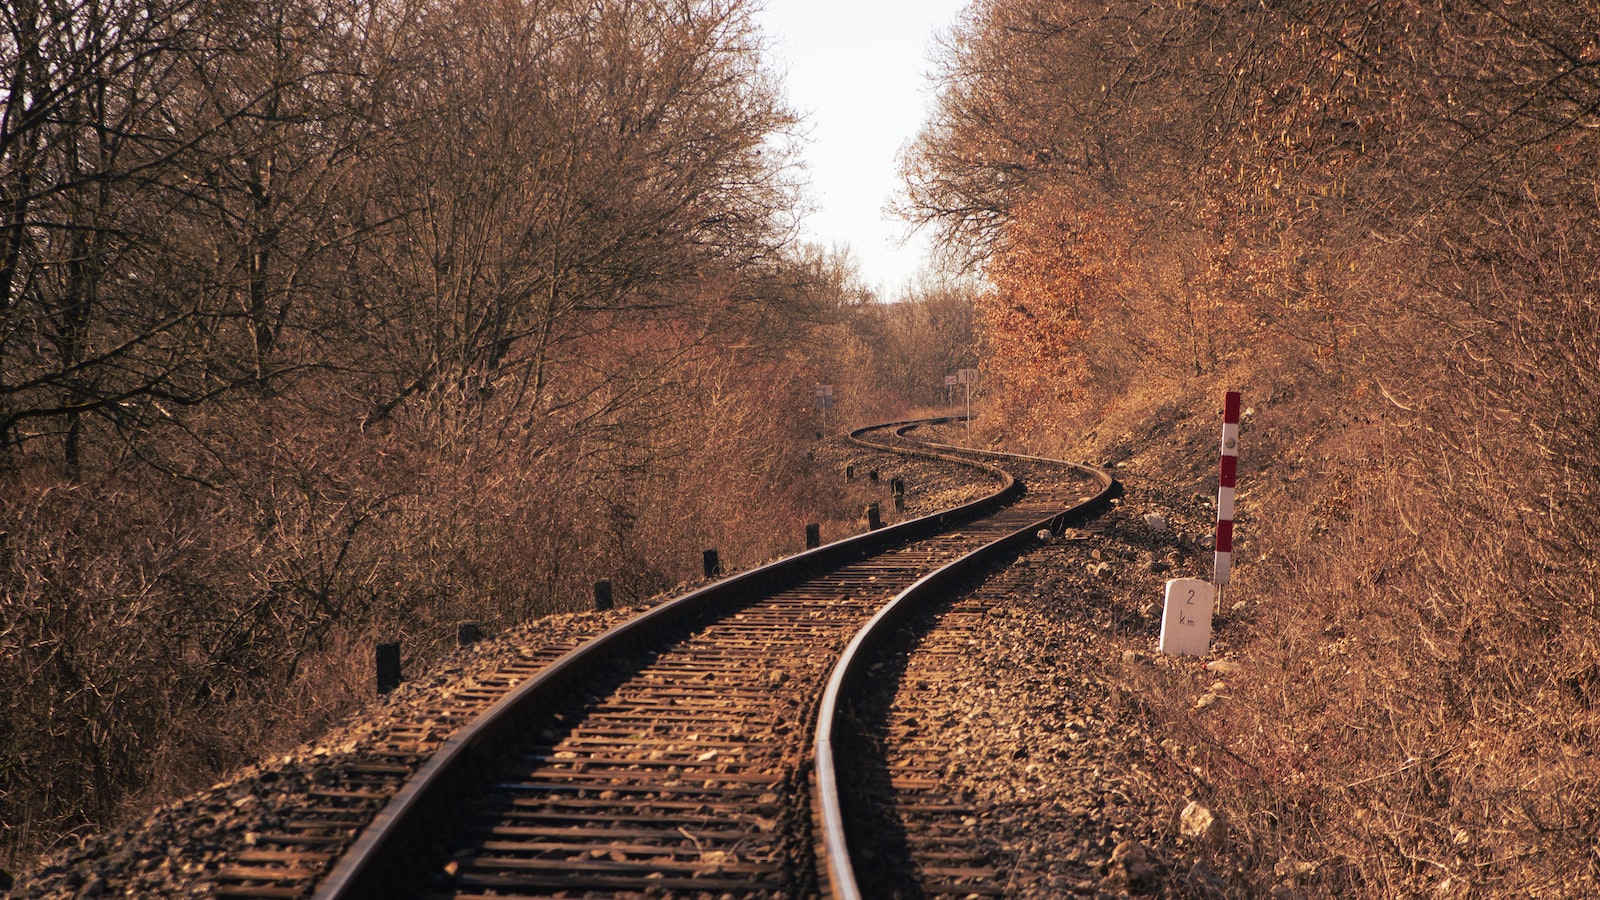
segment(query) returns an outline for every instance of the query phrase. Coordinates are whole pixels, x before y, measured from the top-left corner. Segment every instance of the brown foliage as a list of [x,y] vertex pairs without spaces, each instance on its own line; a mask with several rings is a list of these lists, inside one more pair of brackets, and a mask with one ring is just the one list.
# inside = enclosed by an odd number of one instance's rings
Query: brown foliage
[[1101,335],[1110,316],[1106,276],[1117,269],[1128,251],[1115,243],[1106,209],[1077,208],[1056,193],[1037,200],[1015,216],[1006,230],[1007,248],[993,257],[986,271],[994,288],[980,296],[980,304],[996,412],[1024,435],[1033,428],[1054,426],[1049,410],[1075,407],[1092,378],[1091,335]]
[[99,3],[11,3],[0,16],[0,444],[0,847],[8,860],[114,819],[126,803],[192,787],[309,733],[367,698],[372,641],[401,639],[411,669],[446,649],[459,619],[495,626],[587,603],[592,581],[609,577],[626,603],[696,576],[699,550],[715,545],[737,567],[797,545],[804,521],[823,519],[840,498],[808,487],[796,438],[806,436],[814,371],[802,351],[839,294],[814,288],[786,249],[793,203],[786,146],[792,121],[763,65],[747,4],[739,0],[519,3],[257,3],[115,0]]
[[[1140,403],[1158,414],[1176,397],[1206,409],[1225,386],[1243,384],[1282,437],[1249,451],[1263,528],[1237,570],[1255,631],[1240,651],[1257,677],[1224,712],[1191,712],[1183,690],[1154,684],[1173,732],[1208,752],[1205,791],[1240,823],[1233,853],[1260,886],[1370,895],[1450,892],[1592,894],[1596,878],[1592,674],[1596,667],[1594,498],[1600,490],[1590,398],[1600,389],[1596,312],[1595,110],[1600,94],[1594,5],[1300,2],[1235,8],[1181,2],[1139,6],[996,0],[980,4],[950,42],[940,112],[908,158],[913,214],[937,225],[956,253],[982,262],[993,282],[987,368],[1057,372],[1110,396],[1102,410],[1074,408],[1041,391],[1021,394],[995,429],[1071,414],[1092,435],[1102,411],[1127,422]],[[1088,256],[1096,257],[1093,302],[1081,297]],[[1040,223],[1060,220],[1061,198],[1072,197],[1074,216],[1041,234]],[[1109,243],[1091,225],[1098,219],[1124,226]],[[1100,309],[1099,328],[1075,310]]]
[[826,252],[814,247],[804,249],[795,284],[804,301],[808,328],[794,328],[789,335],[794,344],[793,364],[808,371],[817,383],[834,385],[838,408],[829,417],[832,428],[843,422],[879,422],[907,416],[909,409],[947,410],[952,398],[943,380],[960,369],[976,367],[978,344],[975,298],[980,288],[975,281],[929,271],[888,302],[862,283],[854,262],[845,252]]

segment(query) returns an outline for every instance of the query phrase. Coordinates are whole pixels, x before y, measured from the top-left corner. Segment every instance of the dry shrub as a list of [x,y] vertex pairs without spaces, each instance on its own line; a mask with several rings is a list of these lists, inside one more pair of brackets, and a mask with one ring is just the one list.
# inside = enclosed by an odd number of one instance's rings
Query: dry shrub
[[[6,488],[3,618],[4,652],[0,654],[6,702],[3,787],[8,849],[113,817],[127,790],[151,784],[155,768],[178,772],[196,764],[213,772],[244,761],[243,748],[260,743],[281,721],[220,712],[271,696],[283,654],[261,652],[271,624],[284,614],[269,592],[240,593],[230,557],[239,551],[241,530],[220,513],[216,499],[186,483],[141,480],[126,471],[115,471],[68,486],[37,472],[15,473]],[[158,753],[173,754],[165,766],[151,766]]]
[[[1493,560],[1508,555],[1487,527],[1470,536],[1457,530],[1459,510],[1395,484],[1406,472],[1391,460],[1349,456],[1329,465],[1310,493],[1284,496],[1282,529],[1245,593],[1254,599],[1244,635],[1232,635],[1248,673],[1231,700],[1208,712],[1174,714],[1215,770],[1208,782],[1214,803],[1237,817],[1240,841],[1257,861],[1295,860],[1314,866],[1297,880],[1319,892],[1389,895],[1480,890],[1500,897],[1536,893],[1576,896],[1593,887],[1594,780],[1600,772],[1589,753],[1598,719],[1572,677],[1586,669],[1574,645],[1594,647],[1587,623],[1563,629],[1538,590],[1514,590],[1519,581]],[[1470,559],[1475,575],[1456,567]]]
[[[737,471],[722,454],[761,455],[780,492],[797,483],[791,436],[777,415],[705,449],[689,424],[712,366],[736,371],[811,327],[787,250],[793,228],[792,128],[746,3],[357,3],[315,13],[305,4],[116,3],[27,6],[0,52],[8,67],[0,173],[8,216],[0,245],[0,686],[9,719],[0,731],[0,864],[82,827],[109,822],[129,792],[182,790],[306,733],[362,699],[374,640],[401,639],[413,669],[444,650],[459,618],[495,625],[588,602],[591,581],[612,576],[624,601],[684,579],[747,479],[705,489],[688,474]],[[770,553],[752,526],[740,555]]]
[[415,404],[364,430],[329,397],[281,396],[187,421],[196,441],[161,446],[67,484],[46,464],[6,472],[0,521],[0,693],[6,704],[0,735],[0,816],[6,865],[87,829],[105,827],[142,805],[212,782],[228,771],[294,744],[372,699],[372,643],[401,640],[406,671],[422,669],[453,646],[456,622],[474,620],[491,632],[538,615],[589,606],[593,581],[612,579],[619,603],[635,602],[700,576],[700,549],[718,547],[728,568],[751,565],[800,547],[806,521],[825,521],[830,535],[855,529],[856,502],[807,462],[809,386],[717,352],[684,361],[682,383],[585,431],[549,416],[509,417],[491,401],[475,409]]
[[[1591,451],[1569,439],[1588,426],[1588,367],[1581,303],[1546,319],[1552,330],[1534,340],[1523,304],[1522,326],[1502,331],[1542,353],[1450,353],[1450,339],[1417,332],[1330,361],[1307,342],[1262,339],[1213,378],[1151,371],[1132,378],[1112,401],[1064,420],[1064,432],[1035,438],[1034,449],[1104,460],[1125,458],[1170,497],[1214,492],[1216,407],[1223,387],[1243,387],[1255,412],[1244,425],[1238,560],[1227,602],[1244,604],[1219,619],[1219,650],[1244,664],[1216,704],[1196,710],[1195,701],[1219,677],[1188,664],[1129,670],[1135,690],[1124,700],[1170,739],[1156,767],[1166,775],[1174,811],[1196,798],[1231,822],[1230,840],[1215,848],[1193,847],[1242,890],[1292,890],[1308,896],[1588,896],[1600,885],[1600,801],[1596,801],[1600,634],[1596,634]],[[1489,378],[1488,359],[1509,359],[1503,382]],[[1005,422],[989,421],[991,436],[1005,437]]]
[[[1283,403],[1268,403],[1246,423],[1241,534],[1249,541],[1226,599],[1245,604],[1219,621],[1221,647],[1245,666],[1218,703],[1198,710],[1193,703],[1216,677],[1192,667],[1157,668],[1138,675],[1139,709],[1173,739],[1166,765],[1174,810],[1194,798],[1229,818],[1232,840],[1215,851],[1215,867],[1260,890],[1291,889],[1313,896],[1588,896],[1600,881],[1597,784],[1596,650],[1592,561],[1561,546],[1529,499],[1550,493],[1539,464],[1486,466],[1498,442],[1480,441],[1479,457],[1439,444],[1440,420],[1394,406],[1371,381],[1355,383],[1353,398],[1301,387]],[[1341,425],[1332,424],[1344,409],[1358,410]]]
[[[1173,776],[1237,822],[1225,862],[1258,887],[1345,895],[1595,895],[1600,889],[1594,750],[1600,568],[1600,319],[1600,210],[1594,194],[1594,5],[1538,2],[1486,9],[1411,2],[1391,8],[1323,1],[1233,9],[1185,3],[1081,7],[1037,0],[996,0],[973,11],[948,46],[940,106],[907,165],[914,213],[999,276],[994,369],[1069,363],[1041,382],[1013,379],[988,433],[1135,463],[1162,482],[1195,483],[1175,426],[1213,408],[1223,389],[1242,386],[1260,414],[1245,424],[1238,583],[1228,591],[1247,611],[1228,618],[1224,642],[1247,666],[1224,703],[1191,709],[1209,677],[1150,677],[1151,712],[1177,739]],[[1129,206],[1127,252],[1096,256],[1097,319],[1080,288],[1085,266],[1095,216]],[[1058,228],[1061,195],[1090,208]],[[1062,380],[1084,397],[1060,397]]]

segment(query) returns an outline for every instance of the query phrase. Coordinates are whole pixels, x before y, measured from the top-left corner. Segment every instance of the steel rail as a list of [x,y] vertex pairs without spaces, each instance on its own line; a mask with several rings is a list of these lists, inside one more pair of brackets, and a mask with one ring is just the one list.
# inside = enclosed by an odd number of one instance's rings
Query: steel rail
[[856,430],[850,437],[870,448],[938,458],[984,469],[996,477],[999,485],[994,491],[967,504],[851,537],[715,582],[622,623],[559,658],[443,743],[384,807],[319,884],[314,896],[320,900],[397,896],[406,888],[393,880],[401,862],[428,840],[417,833],[414,824],[447,807],[452,796],[487,772],[538,715],[558,707],[583,678],[620,654],[668,642],[707,622],[816,573],[879,554],[892,547],[980,518],[1012,502],[1023,490],[1011,475],[996,467],[936,451],[915,452],[862,441],[862,436],[872,431],[918,424],[903,422]]
[[[821,702],[813,747],[813,809],[821,839],[818,843],[818,868],[831,896],[840,900],[859,900],[862,896],[851,855],[850,839],[840,799],[837,767],[833,745],[835,728],[841,724],[847,693],[859,683],[872,659],[872,651],[891,635],[894,627],[924,603],[947,595],[947,588],[977,568],[1026,546],[1040,529],[1048,529],[1053,533],[1107,505],[1119,486],[1108,472],[1094,467],[1044,458],[977,450],[924,442],[924,446],[996,459],[1013,459],[1064,464],[1092,478],[1100,488],[1093,496],[1055,514],[1028,525],[952,561],[915,582],[890,601],[855,634],[834,666]],[[940,424],[965,418],[955,418],[895,424],[897,437],[923,424]],[[939,454],[953,460],[961,458],[951,453]]]

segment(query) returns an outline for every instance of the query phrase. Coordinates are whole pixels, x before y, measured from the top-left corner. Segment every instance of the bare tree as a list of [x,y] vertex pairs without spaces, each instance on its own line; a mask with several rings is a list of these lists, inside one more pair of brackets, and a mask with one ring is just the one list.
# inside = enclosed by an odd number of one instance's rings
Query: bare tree
[[3,51],[7,90],[0,120],[0,200],[5,216],[0,236],[0,443],[48,433],[59,437],[67,470],[79,469],[84,415],[127,420],[130,404],[174,392],[172,359],[155,346],[194,321],[193,310],[125,302],[132,268],[147,248],[141,234],[149,209],[138,210],[139,184],[157,171],[181,148],[157,115],[161,96],[176,83],[179,56],[191,38],[186,24],[194,5],[186,2],[85,2],[62,4],[24,2],[6,7]]
[[[739,3],[554,4],[537,10],[511,4],[442,6],[416,61],[418,90],[406,97],[418,132],[389,169],[395,178],[380,197],[405,224],[382,254],[392,280],[395,371],[374,413],[379,418],[414,394],[477,398],[508,391],[520,408],[548,403],[554,365],[566,348],[589,346],[598,335],[679,315],[721,274],[777,257],[788,202],[781,156],[767,140],[791,122],[761,71],[750,23]],[[473,115],[459,114],[471,97]]]
[[[0,441],[0,693],[10,727],[0,727],[0,819],[27,847],[112,815],[129,790],[179,790],[353,702],[323,685],[331,671],[362,682],[340,649],[397,630],[422,654],[439,650],[444,622],[467,616],[501,622],[551,610],[599,574],[572,558],[614,567],[640,593],[679,581],[678,544],[717,527],[717,498],[680,489],[697,475],[802,494],[787,441],[804,366],[793,333],[817,318],[807,272],[787,256],[793,225],[788,143],[793,122],[763,64],[760,41],[743,0],[283,0],[23,0],[0,8]],[[752,532],[751,555],[776,552]]]
[[384,65],[371,58],[375,5],[202,3],[185,0],[87,0],[68,4],[20,3],[5,10],[8,91],[0,124],[0,197],[6,213],[0,246],[0,438],[8,447],[45,437],[58,438],[67,471],[80,470],[87,422],[103,423],[106,433],[133,446],[139,436],[182,424],[183,411],[248,385],[262,385],[316,358],[274,353],[286,329],[309,330],[291,315],[299,298],[327,289],[327,278],[343,275],[329,254],[352,238],[330,198],[372,130],[370,76]]

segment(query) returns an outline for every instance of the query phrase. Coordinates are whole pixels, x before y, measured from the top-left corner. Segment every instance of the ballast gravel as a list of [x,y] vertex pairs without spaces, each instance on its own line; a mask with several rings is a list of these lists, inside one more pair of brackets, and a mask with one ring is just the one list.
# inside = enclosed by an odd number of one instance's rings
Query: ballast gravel
[[[1225,875],[1212,872],[1197,838],[1184,835],[1176,802],[1187,777],[1181,750],[1144,731],[1128,676],[1130,667],[1198,668],[1199,662],[1154,655],[1162,581],[1209,570],[1201,538],[1206,512],[1198,501],[1145,497],[1138,481],[1130,479],[1124,499],[1091,523],[1043,541],[977,585],[967,602],[984,609],[983,627],[945,637],[959,643],[953,670],[937,679],[903,678],[894,704],[942,732],[951,790],[968,797],[978,811],[970,827],[1005,873],[1004,896],[1033,898],[1144,895],[1178,897],[1232,896]],[[8,897],[211,897],[217,869],[229,855],[273,828],[337,760],[399,728],[415,728],[419,701],[463,691],[535,647],[581,642],[640,609],[547,616],[464,649],[436,671],[411,679],[350,723],[301,749],[238,773],[234,778],[153,811],[139,822],[83,840],[19,876]],[[949,467],[937,469],[830,441],[818,447],[818,461],[841,476],[848,465],[854,478],[905,479],[905,510],[890,520],[939,510],[992,489]],[[1221,633],[1213,651],[1226,651]],[[1162,516],[1159,530],[1147,517]]]

